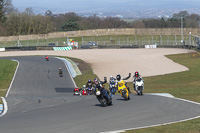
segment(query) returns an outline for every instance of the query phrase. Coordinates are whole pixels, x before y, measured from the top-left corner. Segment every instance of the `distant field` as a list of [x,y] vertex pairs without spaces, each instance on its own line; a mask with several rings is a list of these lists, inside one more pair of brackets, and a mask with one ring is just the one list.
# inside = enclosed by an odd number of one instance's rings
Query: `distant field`
[[[74,37],[68,38],[73,40],[76,42],[78,42],[79,46],[88,44],[86,43],[90,41],[96,42],[99,45],[150,45],[154,44],[163,45],[181,45],[181,36],[179,35],[176,36],[172,35],[170,36],[164,35],[123,35],[110,35],[106,36],[102,36],[78,37]],[[19,45],[22,46],[48,46],[49,43],[55,43],[57,47],[58,46],[66,46],[67,38],[56,38],[54,39],[47,39],[29,40],[22,40],[18,42],[16,39],[16,41],[6,42],[0,42],[0,48],[3,47],[14,47]],[[189,36],[184,36],[184,37],[186,44],[189,44]],[[192,43],[194,43],[193,40]]]

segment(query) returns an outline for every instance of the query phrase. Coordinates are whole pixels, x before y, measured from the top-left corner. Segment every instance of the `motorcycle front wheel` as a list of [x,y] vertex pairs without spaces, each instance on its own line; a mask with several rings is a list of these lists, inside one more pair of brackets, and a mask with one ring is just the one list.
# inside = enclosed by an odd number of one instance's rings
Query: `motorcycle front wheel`
[[127,97],[129,97],[126,91],[123,93],[123,96],[126,102],[129,98]]

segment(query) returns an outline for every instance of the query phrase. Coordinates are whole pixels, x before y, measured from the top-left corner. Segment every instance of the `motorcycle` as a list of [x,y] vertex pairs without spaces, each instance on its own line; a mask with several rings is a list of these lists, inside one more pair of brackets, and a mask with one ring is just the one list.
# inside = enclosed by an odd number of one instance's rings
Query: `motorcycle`
[[135,91],[136,91],[138,95],[143,95],[144,85],[144,83],[142,79],[140,78],[138,79],[136,79],[135,84]]
[[129,92],[125,83],[124,80],[120,80],[122,81],[118,82],[118,91],[125,100],[125,101],[130,100]]
[[93,87],[89,86],[87,89],[87,93],[90,95],[94,94],[94,90]]
[[111,80],[110,83],[109,87],[111,94],[111,98],[114,94],[115,96],[116,90],[116,84],[115,80]]
[[88,95],[87,90],[86,92],[86,88],[83,88],[82,91],[82,93],[80,94],[84,95]]
[[63,72],[61,71],[59,71],[59,76],[62,77],[63,77]]
[[81,93],[81,89],[77,88],[74,88],[73,92],[75,93],[72,95],[77,96],[81,96],[82,94]]
[[104,85],[107,81],[107,79],[108,78],[104,77],[104,81],[95,82],[94,86],[95,90],[95,93],[96,97],[101,104],[101,106],[105,107],[109,105],[112,105],[112,98],[109,93],[109,91],[105,89]]
[[49,61],[49,57],[47,56],[45,56],[46,61]]
[[112,105],[112,100],[111,96],[110,96],[108,91],[104,89],[101,91],[97,89],[96,94],[96,96],[98,100],[101,104],[101,106],[105,107],[109,105]]

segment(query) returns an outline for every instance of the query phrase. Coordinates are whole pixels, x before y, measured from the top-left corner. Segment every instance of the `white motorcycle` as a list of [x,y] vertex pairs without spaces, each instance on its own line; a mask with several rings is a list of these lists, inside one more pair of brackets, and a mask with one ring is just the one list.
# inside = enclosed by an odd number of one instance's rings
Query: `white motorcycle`
[[143,95],[144,85],[144,81],[140,78],[138,79],[136,79],[135,84],[135,91],[136,91],[138,95]]

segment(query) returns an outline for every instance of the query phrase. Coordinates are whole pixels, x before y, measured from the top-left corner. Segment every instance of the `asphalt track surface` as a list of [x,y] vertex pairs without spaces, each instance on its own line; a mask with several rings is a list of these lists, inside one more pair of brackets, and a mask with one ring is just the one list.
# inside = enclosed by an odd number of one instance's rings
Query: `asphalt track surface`
[[[45,61],[44,57],[38,56],[32,57],[28,56],[26,57],[10,57],[7,59],[14,59],[19,61],[19,67],[14,81],[6,100],[8,103],[8,110],[7,114],[0,118],[0,132],[3,133],[77,133],[94,133],[119,130],[124,129],[141,127],[172,122],[200,116],[200,105],[176,99],[151,95],[142,95],[144,96],[131,95],[131,100],[125,101],[118,95],[113,96],[113,106],[101,107],[95,96],[73,96],[72,90],[75,86],[72,81],[68,72],[63,62],[50,56],[50,61]],[[62,67],[64,71],[64,77],[58,77],[58,67]]]

